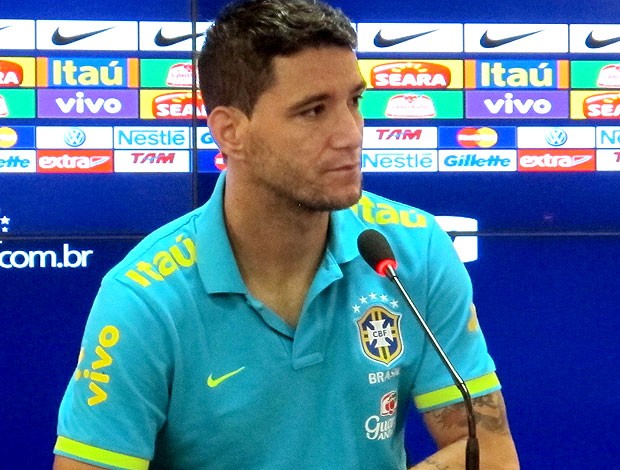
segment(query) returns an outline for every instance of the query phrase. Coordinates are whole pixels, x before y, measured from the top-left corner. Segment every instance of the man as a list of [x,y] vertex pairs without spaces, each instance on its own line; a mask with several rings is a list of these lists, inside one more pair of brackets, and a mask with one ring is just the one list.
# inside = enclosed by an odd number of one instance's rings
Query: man
[[77,369],[61,404],[55,465],[56,470],[97,468],[234,469],[405,469],[404,421],[412,397],[440,450],[415,468],[464,468],[466,425],[463,405],[453,392],[452,381],[390,282],[374,273],[359,256],[355,239],[369,226],[386,234],[402,263],[400,275],[461,374],[467,380],[475,402],[483,470],[519,467],[495,371],[474,316],[470,282],[447,237],[427,213],[362,192],[360,164],[363,123],[358,104],[365,86],[355,61],[355,32],[341,11],[307,0],[257,0],[227,7],[209,30],[199,64],[201,91],[208,113],[208,125],[228,164],[208,204],[152,233],[105,277],[88,320]]

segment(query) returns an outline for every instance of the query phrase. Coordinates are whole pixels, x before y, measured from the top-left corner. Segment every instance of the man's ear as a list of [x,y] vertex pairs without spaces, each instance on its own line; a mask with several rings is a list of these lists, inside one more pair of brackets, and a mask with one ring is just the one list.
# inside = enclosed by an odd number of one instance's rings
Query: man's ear
[[234,107],[224,106],[218,106],[210,112],[207,118],[207,123],[213,138],[224,155],[236,157],[243,155],[245,144],[244,138],[247,127],[248,119],[242,111]]

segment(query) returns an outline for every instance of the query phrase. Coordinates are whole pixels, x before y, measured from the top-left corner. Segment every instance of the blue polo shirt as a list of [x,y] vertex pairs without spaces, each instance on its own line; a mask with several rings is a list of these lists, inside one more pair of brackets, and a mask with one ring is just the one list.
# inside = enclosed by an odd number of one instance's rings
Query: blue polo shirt
[[499,389],[493,363],[476,320],[470,281],[449,240],[430,214],[366,192],[355,207],[331,213],[329,238],[325,255],[305,299],[297,327],[293,328],[248,292],[239,271],[228,239],[223,216],[224,173],[207,204],[151,233],[104,277],[87,322],[76,369],[61,403],[55,453],[106,468],[217,469],[405,469],[404,424],[408,408],[412,403],[422,412],[462,400],[457,389],[392,282],[376,274],[359,256],[356,237],[368,227],[386,234],[399,261],[399,277],[475,397]]

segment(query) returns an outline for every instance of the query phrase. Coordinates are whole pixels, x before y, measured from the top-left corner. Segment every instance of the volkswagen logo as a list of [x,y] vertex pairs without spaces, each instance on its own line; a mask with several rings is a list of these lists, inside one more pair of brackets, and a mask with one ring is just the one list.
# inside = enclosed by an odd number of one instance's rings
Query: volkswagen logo
[[559,128],[553,128],[545,135],[545,139],[548,144],[554,147],[558,147],[564,145],[567,140],[567,133],[563,129]]
[[68,146],[73,147],[78,147],[82,145],[86,140],[86,136],[83,130],[79,128],[70,128],[65,132],[64,137],[64,141]]

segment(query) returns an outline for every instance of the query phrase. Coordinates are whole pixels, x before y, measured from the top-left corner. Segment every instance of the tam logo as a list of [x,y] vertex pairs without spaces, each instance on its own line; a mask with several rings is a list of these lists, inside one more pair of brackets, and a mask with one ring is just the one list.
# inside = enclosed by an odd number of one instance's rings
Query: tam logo
[[24,78],[24,74],[22,66],[14,62],[9,61],[5,60],[0,60],[0,87],[16,87],[22,84]]
[[451,72],[449,68],[443,65],[430,62],[421,62],[403,61],[401,62],[392,62],[376,66],[371,71],[371,85],[376,88],[447,88],[451,81]]

